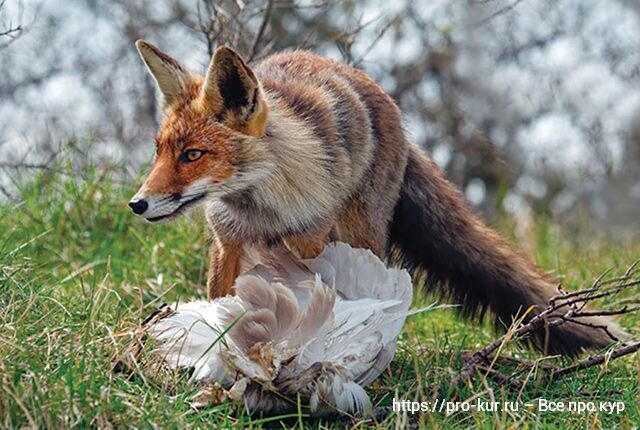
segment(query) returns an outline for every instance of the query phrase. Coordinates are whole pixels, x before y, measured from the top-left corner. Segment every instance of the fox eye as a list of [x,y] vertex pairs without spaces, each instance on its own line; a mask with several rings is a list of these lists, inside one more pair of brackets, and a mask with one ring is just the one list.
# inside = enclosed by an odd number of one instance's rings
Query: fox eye
[[205,153],[205,151],[197,149],[189,149],[180,155],[179,159],[182,163],[186,163],[193,162],[201,158]]

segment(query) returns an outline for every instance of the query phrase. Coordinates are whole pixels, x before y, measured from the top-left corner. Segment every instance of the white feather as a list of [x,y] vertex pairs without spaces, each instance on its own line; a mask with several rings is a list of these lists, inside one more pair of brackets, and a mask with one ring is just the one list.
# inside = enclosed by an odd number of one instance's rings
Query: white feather
[[[252,262],[258,264],[235,281],[236,295],[208,301],[195,301],[175,305],[175,313],[151,326],[148,333],[159,342],[156,353],[161,355],[171,367],[194,367],[192,380],[213,380],[229,390],[231,398],[241,396],[249,409],[276,413],[295,406],[296,396],[301,395],[314,413],[329,410],[368,414],[371,404],[364,388],[378,377],[391,361],[396,350],[396,341],[408,312],[412,297],[411,279],[406,271],[387,268],[372,252],[340,243],[327,246],[319,258],[297,262],[286,251],[278,250],[268,254],[252,253]],[[294,399],[294,403],[282,401],[282,396]]]

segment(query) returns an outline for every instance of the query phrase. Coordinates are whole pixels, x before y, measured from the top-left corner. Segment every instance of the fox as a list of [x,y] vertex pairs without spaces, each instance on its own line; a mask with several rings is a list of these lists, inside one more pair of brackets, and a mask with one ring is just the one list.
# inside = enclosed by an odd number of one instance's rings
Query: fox
[[[299,258],[315,258],[329,242],[340,241],[369,250],[392,264],[407,268],[416,280],[458,304],[463,315],[481,320],[486,313],[492,315],[496,326],[505,329],[518,317],[525,322],[545,309],[552,297],[558,295],[558,282],[514,249],[475,215],[464,199],[425,152],[409,140],[397,103],[364,71],[303,49],[274,53],[250,65],[230,46],[217,47],[204,76],[189,71],[185,66],[147,41],[137,40],[136,49],[159,90],[162,118],[155,140],[156,154],[150,172],[129,204],[132,211],[153,224],[175,219],[191,207],[201,206],[212,236],[206,294],[211,298],[232,294],[234,281],[240,273],[242,258],[251,246],[283,246]],[[533,338],[534,346],[547,353],[573,356],[589,349],[599,349],[625,337],[625,333],[610,317],[592,316],[539,331]]]

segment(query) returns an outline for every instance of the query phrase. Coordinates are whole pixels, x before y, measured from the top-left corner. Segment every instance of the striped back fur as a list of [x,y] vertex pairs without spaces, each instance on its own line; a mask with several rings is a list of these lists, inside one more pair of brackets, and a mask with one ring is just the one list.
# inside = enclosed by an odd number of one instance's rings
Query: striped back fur
[[[144,41],[137,46],[163,94],[165,117],[157,138],[158,154],[154,169],[136,197],[160,203],[144,212],[152,214],[151,221],[173,216],[186,205],[201,200],[215,237],[210,268],[209,291],[211,297],[229,292],[246,244],[270,244],[283,242],[301,257],[314,258],[330,240],[339,240],[395,259],[460,304],[465,315],[482,315],[486,309],[496,316],[497,326],[510,325],[512,318],[533,306],[535,312],[541,310],[555,293],[554,281],[517,253],[472,214],[461,197],[427,156],[407,140],[399,109],[389,95],[364,72],[303,50],[272,55],[250,68],[234,50],[224,47],[217,50],[205,78],[187,72],[178,62]],[[566,324],[547,333],[538,333],[538,345],[547,351],[574,354],[585,348],[599,348],[610,342],[604,331],[582,325]],[[185,150],[198,144],[202,160],[192,164],[179,164]],[[624,335],[610,320],[587,321],[608,325],[612,333]]]

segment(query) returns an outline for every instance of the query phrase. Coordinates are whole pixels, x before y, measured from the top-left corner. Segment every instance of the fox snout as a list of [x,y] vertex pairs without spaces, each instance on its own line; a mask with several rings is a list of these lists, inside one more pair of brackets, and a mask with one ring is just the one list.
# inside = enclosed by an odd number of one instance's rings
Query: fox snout
[[181,214],[186,210],[202,200],[206,197],[206,192],[186,195],[176,194],[147,198],[142,198],[137,195],[132,198],[128,205],[136,215],[140,215],[148,221],[153,222],[165,221],[170,219],[175,218]]
[[128,204],[135,214],[140,215],[141,215],[147,210],[149,206],[147,201],[144,199],[132,199]]
[[140,215],[148,221],[153,222],[165,221],[176,217],[180,215],[187,209],[204,200],[208,193],[204,187],[200,186],[192,186],[182,192],[176,192],[154,193],[150,192],[144,187],[129,201],[128,205],[136,215]]

